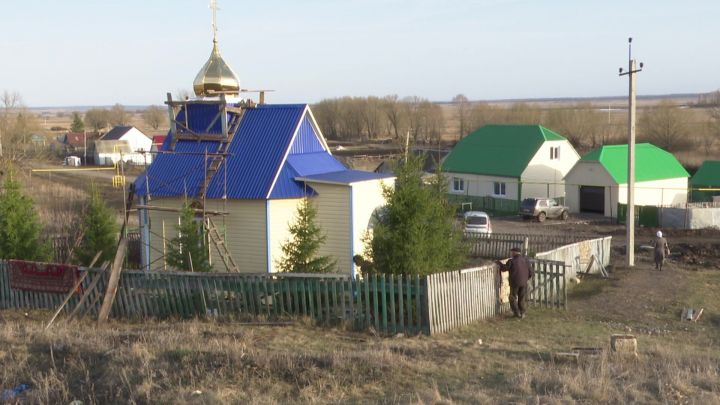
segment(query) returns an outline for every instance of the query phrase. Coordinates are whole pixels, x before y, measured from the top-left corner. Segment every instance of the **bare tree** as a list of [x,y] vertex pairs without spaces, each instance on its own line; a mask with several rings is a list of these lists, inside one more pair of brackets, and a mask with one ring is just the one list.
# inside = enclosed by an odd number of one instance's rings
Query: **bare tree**
[[468,126],[470,107],[468,98],[462,94],[458,94],[451,100],[456,110],[456,114],[458,122],[458,139],[461,139],[468,134],[469,130]]
[[324,135],[329,139],[339,139],[339,122],[340,118],[339,109],[339,101],[336,99],[324,99],[313,106],[313,112],[319,126]]
[[364,103],[363,118],[367,135],[369,139],[377,139],[381,133],[385,130],[384,126],[385,118],[382,109],[382,99],[372,96],[366,99]]
[[121,104],[117,103],[110,109],[108,119],[109,123],[113,126],[124,126],[128,124],[130,119],[130,115]]
[[13,135],[11,134],[14,124],[14,115],[16,111],[22,104],[22,102],[20,94],[16,92],[11,92],[4,90],[0,100],[2,110],[0,114],[0,158],[3,158],[3,139]]
[[400,140],[404,136],[405,128],[407,128],[407,118],[401,105],[398,100],[398,95],[388,95],[383,98],[382,109],[388,120],[393,135],[396,140]]
[[604,128],[602,115],[595,108],[591,103],[577,103],[571,106],[551,109],[543,120],[543,125],[548,127],[566,137],[573,144],[578,148],[582,145],[586,145],[593,148],[602,143]]
[[142,117],[145,123],[155,130],[157,130],[161,125],[165,125],[167,118],[167,113],[161,106],[151,105],[145,109],[142,113]]
[[109,114],[108,110],[104,109],[99,109],[95,108],[87,111],[85,114],[84,120],[86,127],[92,128],[96,131],[100,131],[108,126],[109,118]]
[[650,141],[660,147],[669,151],[676,151],[688,145],[688,138],[687,123],[682,111],[671,101],[667,100],[663,100],[656,106],[648,108],[641,114],[639,123],[640,131],[639,138]]

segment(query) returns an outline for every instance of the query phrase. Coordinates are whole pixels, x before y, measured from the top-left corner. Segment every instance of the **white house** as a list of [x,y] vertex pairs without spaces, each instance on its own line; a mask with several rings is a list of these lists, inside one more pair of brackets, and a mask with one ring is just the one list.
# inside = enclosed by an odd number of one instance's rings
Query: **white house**
[[580,157],[566,138],[540,125],[485,125],[459,141],[444,161],[442,166],[448,180],[448,189],[451,194],[480,197],[487,196],[518,201],[528,197],[562,197],[565,193],[563,178]]
[[121,160],[125,162],[141,165],[152,163],[152,155],[149,153],[141,153],[151,151],[152,140],[146,135],[133,126],[117,126],[97,140],[95,143],[95,162],[100,165],[113,165]]
[[[628,145],[606,145],[592,151],[581,158],[565,177],[566,191],[566,203],[572,212],[600,213],[608,217],[617,217],[618,204],[627,204],[627,181]],[[688,183],[689,174],[672,154],[649,143],[636,144],[636,159],[634,204],[639,205],[650,205],[655,206],[687,203]]]

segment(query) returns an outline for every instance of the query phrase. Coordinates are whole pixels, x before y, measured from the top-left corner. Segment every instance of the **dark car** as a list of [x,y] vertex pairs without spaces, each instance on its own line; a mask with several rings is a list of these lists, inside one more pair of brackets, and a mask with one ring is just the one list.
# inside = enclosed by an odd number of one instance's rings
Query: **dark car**
[[558,204],[555,199],[547,198],[527,198],[522,201],[520,209],[520,214],[525,219],[536,218],[539,222],[543,222],[547,218],[558,218],[564,220],[568,219],[569,216],[568,207]]

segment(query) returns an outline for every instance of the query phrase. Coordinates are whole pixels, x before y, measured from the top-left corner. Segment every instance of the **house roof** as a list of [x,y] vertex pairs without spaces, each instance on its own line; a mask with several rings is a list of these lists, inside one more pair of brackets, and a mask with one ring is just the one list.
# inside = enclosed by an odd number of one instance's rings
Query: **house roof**
[[299,177],[298,180],[309,182],[326,183],[346,185],[363,181],[383,179],[396,177],[393,174],[369,172],[353,170],[343,170],[341,171],[317,174]]
[[69,132],[65,135],[64,142],[66,144],[75,147],[84,147],[86,143],[86,137],[88,142],[93,141],[99,137],[99,133],[95,132]]
[[[649,143],[636,144],[635,153],[635,181],[648,181],[684,177],[689,177],[688,173],[672,154]],[[599,162],[609,173],[617,184],[627,184],[628,144],[623,145],[605,145],[590,152],[582,157],[580,161]]]
[[691,179],[691,184],[694,186],[714,186],[712,187],[720,186],[720,160],[708,160],[703,162],[695,174]]
[[100,138],[101,141],[116,140],[120,140],[123,136],[133,128],[132,126],[117,126]]
[[564,137],[540,125],[485,125],[458,142],[442,164],[443,171],[451,172],[516,177],[520,177],[542,144],[546,141],[567,140]]
[[[210,198],[255,199],[300,197],[312,192],[293,179],[299,176],[316,174],[320,172],[346,170],[344,166],[330,155],[320,134],[316,132],[308,107],[305,103],[284,105],[260,105],[246,110],[239,126],[227,150],[228,156],[210,182],[206,196]],[[158,154],[144,175],[139,176],[135,183],[138,195],[146,195],[148,188],[152,196],[196,196],[201,189],[205,174],[205,151],[215,153],[221,145],[220,141],[197,141],[181,140],[176,143],[174,153]],[[188,128],[198,133],[221,134],[220,120],[215,120],[220,107],[216,104],[196,104],[188,103]],[[168,136],[159,151],[168,151],[172,136]],[[178,122],[185,122],[185,108],[177,116]]]

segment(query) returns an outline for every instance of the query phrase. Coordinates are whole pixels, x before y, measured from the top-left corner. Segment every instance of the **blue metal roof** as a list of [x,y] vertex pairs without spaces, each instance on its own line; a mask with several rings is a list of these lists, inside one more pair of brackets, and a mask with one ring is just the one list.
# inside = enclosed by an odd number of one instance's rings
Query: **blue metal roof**
[[[315,194],[314,190],[298,181],[298,177],[310,177],[331,172],[333,181],[347,183],[391,176],[348,170],[328,152],[307,111],[307,104],[293,105],[259,105],[255,108],[247,109],[236,133],[227,150],[228,156],[210,182],[206,197],[214,199],[225,197],[232,199],[295,198]],[[148,194],[159,197],[181,196],[186,195],[192,197],[199,194],[205,177],[206,163],[204,153],[216,153],[221,145],[220,141],[205,141],[179,140],[175,146],[174,153],[159,153],[143,175],[139,176],[135,183],[137,194],[141,196]],[[196,104],[188,103],[187,108],[187,126],[191,131],[207,134],[221,134],[221,123],[218,117],[219,104]],[[183,108],[175,119],[184,126],[186,112]],[[167,152],[172,141],[169,135],[159,150]]]
[[338,161],[326,151],[321,152],[298,154],[293,154],[289,155],[282,169],[271,194],[269,198],[298,198],[308,195],[307,187],[294,179],[298,177],[336,171],[343,171],[347,170],[343,164]]
[[396,177],[392,174],[386,173],[379,173],[351,170],[343,170],[334,172],[317,174],[304,176],[299,176],[296,180],[323,183],[344,184],[348,185],[353,183],[371,180],[384,179]]

